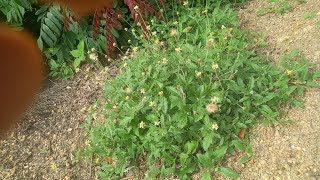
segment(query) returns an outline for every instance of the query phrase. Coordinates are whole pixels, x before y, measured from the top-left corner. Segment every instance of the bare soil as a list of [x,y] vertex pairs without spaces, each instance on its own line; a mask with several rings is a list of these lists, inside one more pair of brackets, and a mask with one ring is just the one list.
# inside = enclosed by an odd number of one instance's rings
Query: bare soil
[[77,75],[74,79],[52,82],[40,93],[37,101],[24,116],[15,129],[10,132],[6,138],[0,141],[0,179],[7,180],[38,179],[94,179],[94,174],[91,160],[77,161],[76,156],[78,150],[84,146],[84,130],[79,126],[85,122],[85,112],[96,100],[100,96],[103,82],[110,75],[91,66],[85,66]]
[[[110,73],[95,69],[90,66],[85,66],[78,74],[76,78],[65,81],[51,82],[39,96],[37,101],[26,114],[16,128],[4,139],[0,141],[0,179],[7,180],[34,179],[70,179],[74,180],[79,179],[87,180],[96,178],[94,173],[96,169],[90,159],[81,161],[75,159],[77,150],[84,146],[84,131],[80,126],[85,120],[85,110],[92,105],[102,92],[103,80],[109,77]],[[288,118],[295,121],[291,124],[286,125],[276,124],[265,127],[260,126],[253,130],[254,136],[252,140],[255,157],[243,165],[238,165],[237,162],[242,156],[227,157],[225,164],[231,167],[241,174],[241,180],[252,180],[262,179],[270,180],[295,180],[306,179],[315,180],[320,179],[320,89],[308,89],[305,95],[305,109],[295,108],[288,108]],[[320,0],[309,0],[305,3],[295,5],[293,9],[283,15],[278,15],[271,13],[260,16],[256,14],[259,9],[268,5],[268,0],[253,0],[243,6],[239,13],[242,27],[256,33],[264,33],[264,38],[268,45],[257,50],[262,55],[266,55],[271,59],[275,61],[279,60],[281,56],[296,48],[301,49],[301,53],[320,68],[320,26],[315,25],[320,19]],[[304,16],[306,12],[317,12],[315,17],[306,19]],[[213,179],[227,179],[217,175]]]

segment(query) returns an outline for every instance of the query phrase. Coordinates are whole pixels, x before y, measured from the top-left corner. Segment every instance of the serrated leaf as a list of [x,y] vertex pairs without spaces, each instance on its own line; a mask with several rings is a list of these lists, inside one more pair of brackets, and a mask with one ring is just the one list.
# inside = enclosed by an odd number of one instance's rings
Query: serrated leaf
[[242,164],[248,161],[251,157],[250,155],[246,155],[244,156],[240,159],[238,163],[241,164]]
[[203,148],[206,152],[207,151],[212,142],[212,137],[210,136],[206,136],[205,138],[204,136],[203,143]]
[[194,153],[194,152],[198,146],[198,142],[196,141],[190,141],[192,142],[187,142],[185,146],[187,151],[187,154]]
[[233,140],[235,141],[232,141],[232,143],[238,150],[243,151],[244,149],[244,147],[241,141],[237,140]]
[[241,176],[239,174],[232,170],[228,168],[220,168],[220,171],[219,171],[223,176],[233,178],[238,178]]
[[210,172],[208,170],[206,171],[202,174],[202,176],[201,180],[211,180]]
[[201,163],[205,166],[209,168],[213,167],[214,163],[214,160],[212,158],[211,159],[207,153],[205,154],[197,154],[197,157],[200,163]]
[[225,155],[228,148],[228,146],[222,146],[222,147],[214,151],[213,154],[215,157],[216,158],[218,159],[223,157]]

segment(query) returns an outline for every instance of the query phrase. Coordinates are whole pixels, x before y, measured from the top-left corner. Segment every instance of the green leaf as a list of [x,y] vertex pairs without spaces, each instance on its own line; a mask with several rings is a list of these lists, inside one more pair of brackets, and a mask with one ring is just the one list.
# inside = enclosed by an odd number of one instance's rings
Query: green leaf
[[183,164],[185,164],[187,160],[189,157],[189,155],[185,153],[181,153],[179,156],[180,156],[180,162]]
[[51,31],[47,25],[43,24],[42,27],[42,33],[45,34],[46,34],[50,37],[54,44],[55,43],[57,42],[57,38],[55,34]]
[[74,66],[73,64],[74,68],[75,70],[80,64],[82,60],[83,59],[77,58],[74,60]]
[[242,164],[248,161],[251,157],[251,156],[247,154],[247,155],[244,156],[240,159],[238,163],[241,164]]
[[56,26],[49,18],[45,18],[44,21],[46,25],[48,25],[49,28],[57,34],[55,35],[60,35],[61,33],[61,29],[58,29],[60,28]]
[[214,151],[213,154],[216,159],[220,159],[221,158],[225,155],[228,148],[228,146],[222,146],[222,147]]
[[114,37],[119,38],[120,35],[119,34],[117,30],[113,28],[111,28],[111,32]]
[[146,116],[146,119],[152,122],[158,120],[158,117],[154,114],[150,114]]
[[238,150],[243,151],[245,150],[245,148],[243,144],[240,140],[233,140],[232,143]]
[[202,176],[201,180],[211,180],[211,178],[209,170],[206,170],[202,175]]
[[81,40],[78,45],[77,48],[83,56],[84,53],[84,42],[85,41]]
[[47,11],[48,10],[48,6],[40,6],[42,7],[38,9],[35,14],[37,16]]
[[320,88],[320,84],[315,82],[307,82],[306,85],[310,87]]
[[208,168],[212,168],[214,164],[214,160],[211,158],[210,158],[208,153],[204,154],[197,154],[197,157],[200,163],[201,163]]
[[219,174],[220,172],[223,176],[233,178],[238,178],[241,176],[239,174],[228,168],[220,168]]
[[69,52],[71,53],[73,57],[77,58],[81,56],[81,54],[79,50],[74,50]]
[[203,142],[203,148],[206,152],[207,151],[212,142],[212,138],[209,134],[208,136],[204,137]]
[[149,169],[148,174],[150,177],[155,177],[160,173],[160,169],[155,166],[151,166]]
[[38,46],[41,51],[43,50],[43,44],[41,36],[37,39],[37,42]]
[[185,146],[187,151],[187,154],[194,153],[196,149],[198,146],[198,142],[196,141],[190,141],[192,142],[187,142]]
[[54,47],[54,43],[50,37],[45,33],[42,31],[40,33],[40,37],[42,37],[42,38],[49,47]]

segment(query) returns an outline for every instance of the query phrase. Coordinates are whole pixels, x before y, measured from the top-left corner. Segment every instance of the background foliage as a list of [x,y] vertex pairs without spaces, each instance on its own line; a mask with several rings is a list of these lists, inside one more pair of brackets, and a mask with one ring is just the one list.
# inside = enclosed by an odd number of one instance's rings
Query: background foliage
[[[149,16],[157,15],[157,10],[164,6],[164,1],[126,0],[116,0],[114,4],[113,8],[102,7],[98,9],[90,16],[80,18],[73,15],[71,11],[66,8],[55,5],[44,5],[40,6],[33,0],[0,0],[0,18],[5,21],[17,30],[23,30],[24,28],[34,33],[34,37],[38,39],[38,46],[44,53],[47,58],[51,71],[52,77],[65,78],[70,78],[81,62],[87,59],[90,62],[101,60],[104,64],[106,58],[114,58],[116,54],[126,49],[128,45],[127,40],[132,35],[122,30],[136,24]],[[94,48],[98,58],[93,59],[94,61],[87,56],[91,55],[86,53],[90,48]],[[134,18],[136,5],[140,5],[141,18]],[[70,53],[75,50],[79,53],[78,54]]]

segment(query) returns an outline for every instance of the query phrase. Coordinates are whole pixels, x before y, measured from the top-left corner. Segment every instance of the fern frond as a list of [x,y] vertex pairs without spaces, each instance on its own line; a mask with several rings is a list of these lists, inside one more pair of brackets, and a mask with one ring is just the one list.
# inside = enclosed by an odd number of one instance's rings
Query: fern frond
[[22,25],[23,23],[23,19],[26,9],[22,6],[21,6],[14,0],[0,0],[0,11],[6,16],[7,22],[12,23],[10,24]]
[[43,42],[44,42],[50,47],[54,47],[58,41],[61,36],[61,34],[63,30],[63,15],[61,14],[61,10],[59,6],[52,6],[47,9],[47,11],[44,11],[44,9],[40,9],[35,13],[40,16],[41,24],[40,35],[38,39],[38,45],[41,50],[43,50]]

